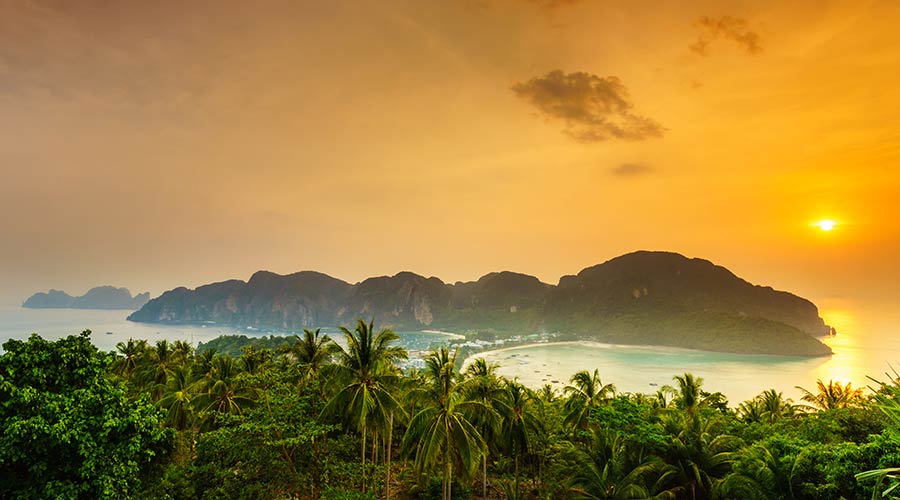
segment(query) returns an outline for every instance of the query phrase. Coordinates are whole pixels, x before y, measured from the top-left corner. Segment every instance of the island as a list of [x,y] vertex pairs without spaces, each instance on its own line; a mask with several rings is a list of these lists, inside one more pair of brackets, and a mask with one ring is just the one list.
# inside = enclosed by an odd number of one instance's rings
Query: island
[[47,293],[41,292],[34,294],[23,303],[22,307],[39,309],[56,308],[81,309],[130,310],[137,310],[144,306],[150,299],[150,293],[146,292],[133,296],[127,288],[118,288],[111,286],[99,286],[91,289],[82,296],[72,296],[63,291],[50,289]]
[[296,332],[306,328],[353,325],[358,317],[375,321],[377,326],[403,330],[440,330],[465,333],[471,338],[501,338],[505,336],[553,332],[558,340],[590,340],[619,344],[668,346],[724,352],[797,356],[829,356],[832,350],[818,339],[830,332],[812,301],[770,287],[753,285],[712,262],[670,252],[640,251],[626,254],[560,279],[554,286],[533,276],[507,271],[490,273],[473,282],[446,283],[437,277],[426,277],[410,272],[371,278],[352,284],[312,270],[282,276],[265,270],[254,273],[248,281],[230,280],[193,288],[177,287],[153,299],[128,317],[130,321],[156,323],[211,323],[262,330]]

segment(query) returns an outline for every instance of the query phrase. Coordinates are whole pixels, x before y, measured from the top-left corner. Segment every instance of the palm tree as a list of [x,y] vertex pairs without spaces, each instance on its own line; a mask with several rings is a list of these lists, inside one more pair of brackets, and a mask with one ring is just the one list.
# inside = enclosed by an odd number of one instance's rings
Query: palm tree
[[146,350],[146,355],[141,358],[141,365],[137,370],[136,376],[141,385],[150,390],[152,399],[157,402],[165,389],[165,385],[172,370],[178,363],[185,361],[179,359],[171,344],[166,340],[159,340],[154,346],[150,347]]
[[173,370],[166,384],[165,391],[157,406],[166,411],[165,419],[167,426],[180,431],[186,429],[193,424],[193,407],[192,402],[197,386],[191,368],[183,366],[177,366]]
[[739,419],[747,423],[755,423],[763,421],[765,411],[763,403],[758,395],[752,399],[740,403],[737,410],[737,414]]
[[211,369],[213,360],[216,356],[216,349],[207,349],[195,355],[193,359],[192,368],[195,378],[204,377],[208,375]]
[[785,399],[782,394],[774,389],[769,389],[757,396],[761,404],[762,408],[762,416],[765,421],[772,423],[784,418],[790,418],[794,417],[796,413],[793,401],[789,398]]
[[695,412],[696,409],[701,406],[702,400],[702,393],[701,389],[703,382],[703,378],[695,377],[689,373],[684,374],[673,378],[677,383],[677,395],[675,401],[677,407],[691,413]]
[[699,412],[690,415],[687,426],[673,414],[664,423],[674,437],[667,455],[667,462],[675,467],[673,479],[690,499],[719,498],[733,498],[734,496],[720,492],[747,490],[746,481],[752,481],[744,476],[729,478],[733,471],[731,467],[744,443],[737,437],[720,433],[719,418]]
[[320,329],[313,330],[305,329],[303,338],[293,335],[294,342],[282,350],[300,365],[305,379],[314,378],[318,375],[322,368],[331,362],[333,356],[341,350],[328,335],[320,335]]
[[216,425],[221,414],[241,415],[246,405],[251,404],[256,400],[257,393],[255,389],[244,384],[240,377],[240,364],[230,356],[224,355],[213,358],[210,370],[201,384],[202,390],[199,397],[199,405],[207,416],[206,427],[211,427]]
[[183,362],[187,361],[192,357],[194,353],[194,349],[188,342],[181,340],[175,340],[172,345],[172,350],[175,358]]
[[545,384],[541,386],[537,393],[537,397],[544,403],[552,403],[556,401],[558,394],[556,390],[551,384]]
[[130,379],[131,376],[138,367],[141,360],[148,348],[147,340],[136,340],[129,338],[127,342],[119,342],[116,346],[117,350],[121,356],[117,356],[112,368],[113,372],[126,379]]
[[420,478],[426,468],[441,464],[443,468],[443,479],[442,500],[450,500],[454,464],[461,470],[464,477],[468,477],[486,447],[482,437],[470,419],[473,414],[492,411],[489,407],[478,401],[466,399],[466,387],[458,383],[459,375],[455,370],[456,354],[451,355],[447,347],[442,347],[425,358],[425,369],[426,385],[419,390],[417,395],[424,404],[423,408],[414,415],[403,438],[402,447],[407,452],[415,451],[415,466]]
[[670,489],[655,496],[647,484],[665,483],[674,472],[672,468],[667,466],[657,458],[647,459],[634,466],[629,459],[627,441],[623,435],[608,429],[594,428],[591,432],[591,438],[582,445],[572,445],[566,455],[572,465],[569,467],[567,487],[577,498],[595,500],[617,500],[651,498],[668,498],[674,494]]
[[830,380],[827,386],[820,378],[817,382],[818,393],[814,393],[799,386],[795,387],[803,393],[802,400],[811,404],[807,408],[821,410],[825,410],[845,408],[860,405],[863,401],[863,389],[859,388],[855,389],[852,388],[852,383],[848,382],[846,385]]
[[259,375],[270,366],[273,359],[273,353],[271,349],[265,348],[260,348],[251,344],[242,348],[240,360],[244,371],[252,375]]
[[[491,406],[496,410],[499,395],[503,392],[496,374],[496,364],[489,364],[484,358],[476,358],[473,363],[468,366],[466,372],[467,381],[466,388],[466,397],[471,400],[480,402],[484,406]],[[487,464],[490,451],[490,442],[494,441],[494,436],[498,421],[495,412],[485,412],[481,411],[473,415],[473,421],[479,429],[482,437],[485,441],[486,445],[482,455],[482,496],[487,498]]]
[[398,371],[394,363],[407,357],[406,350],[401,347],[390,345],[400,337],[392,330],[384,329],[375,334],[373,322],[367,323],[360,319],[354,331],[340,327],[347,340],[347,348],[339,348],[340,361],[335,367],[335,378],[342,386],[322,410],[322,414],[341,414],[352,420],[362,436],[361,453],[362,479],[362,490],[365,491],[365,456],[367,431],[379,424],[386,426],[394,412],[403,412],[392,391],[398,379]]
[[570,380],[571,385],[565,387],[563,393],[569,395],[565,405],[566,414],[564,423],[575,431],[582,430],[586,427],[589,414],[591,409],[607,402],[615,396],[616,389],[613,384],[603,384],[599,376],[599,372],[595,369],[592,374],[585,370],[575,373]]
[[500,413],[502,424],[502,435],[509,454],[514,457],[515,468],[514,473],[516,494],[518,497],[519,483],[519,469],[520,457],[529,453],[532,449],[532,436],[542,433],[543,429],[534,411],[537,400],[533,393],[518,381],[506,381],[500,407]]
[[[890,373],[885,373],[890,382],[883,382],[870,377],[871,380],[880,386],[873,396],[874,402],[873,406],[881,411],[886,419],[884,434],[894,443],[900,442],[900,375],[893,366]],[[872,498],[895,498],[900,485],[900,467],[889,467],[879,469],[869,470],[856,474],[856,480],[874,480]],[[898,465],[896,461],[892,465]]]

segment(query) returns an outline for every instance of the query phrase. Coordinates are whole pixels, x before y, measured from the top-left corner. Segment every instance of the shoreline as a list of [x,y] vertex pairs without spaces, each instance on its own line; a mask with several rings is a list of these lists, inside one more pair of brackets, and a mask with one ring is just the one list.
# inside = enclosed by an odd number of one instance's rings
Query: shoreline
[[606,349],[622,348],[653,351],[661,351],[711,354],[729,356],[763,358],[774,358],[787,361],[794,360],[798,361],[818,358],[822,356],[795,356],[771,354],[749,353],[739,353],[719,351],[713,351],[652,344],[617,344],[586,340],[575,340],[573,341],[539,342],[533,342],[524,344],[481,351],[469,354],[463,361],[461,370],[465,370],[467,366],[477,358],[497,355],[504,352],[543,346],[556,346],[577,345],[587,347]]

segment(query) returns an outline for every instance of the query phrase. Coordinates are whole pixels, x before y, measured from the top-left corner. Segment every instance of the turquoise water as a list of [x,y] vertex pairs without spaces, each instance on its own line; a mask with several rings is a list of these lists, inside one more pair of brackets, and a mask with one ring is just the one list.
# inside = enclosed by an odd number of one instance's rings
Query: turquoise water
[[795,386],[815,390],[817,379],[838,381],[860,387],[873,384],[868,375],[882,380],[891,366],[900,366],[900,315],[895,307],[864,308],[844,300],[824,301],[821,313],[828,323],[837,327],[839,335],[823,340],[835,351],[831,357],[809,358],[730,354],[649,346],[619,346],[595,343],[541,345],[482,353],[490,361],[498,364],[500,374],[536,388],[548,383],[561,390],[576,371],[598,369],[603,383],[614,383],[619,391],[653,393],[663,385],[673,384],[673,376],[689,372],[704,379],[704,390],[724,392],[733,406],[772,387],[799,401],[800,392]]
[[[775,388],[796,399],[799,395],[796,385],[813,389],[817,379],[851,382],[856,386],[871,384],[866,375],[881,377],[891,364],[900,367],[900,315],[897,308],[863,308],[845,301],[834,301],[821,308],[823,317],[841,333],[825,341],[835,352],[834,356],[822,358],[799,358],[727,354],[660,347],[614,346],[603,344],[553,344],[484,353],[491,361],[500,364],[499,373],[536,388],[549,383],[561,389],[575,371],[598,369],[604,382],[615,384],[620,391],[653,393],[662,385],[672,384],[672,377],[687,371],[705,379],[705,390],[723,392],[734,405],[769,388]],[[0,310],[0,343],[10,338],[25,339],[33,331],[48,339],[55,339],[87,329],[93,330],[92,340],[102,351],[114,350],[116,343],[132,338],[150,340],[183,340],[195,345],[225,334],[268,335],[264,333],[212,325],[162,325],[126,322],[127,311],[69,310],[41,310],[2,306]],[[426,332],[400,332],[400,344],[415,353],[453,340],[452,336]],[[325,330],[340,344],[344,339],[334,330]]]

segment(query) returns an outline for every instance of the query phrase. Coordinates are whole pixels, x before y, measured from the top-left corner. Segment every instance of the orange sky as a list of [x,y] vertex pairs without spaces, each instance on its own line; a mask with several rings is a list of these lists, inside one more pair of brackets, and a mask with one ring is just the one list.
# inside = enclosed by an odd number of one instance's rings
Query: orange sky
[[[0,0],[0,299],[10,303],[51,287],[77,293],[104,283],[153,292],[248,275],[260,268],[282,273],[313,268],[349,281],[408,270],[450,281],[474,279],[492,270],[509,269],[536,275],[547,282],[637,248],[671,250],[712,260],[748,279],[815,298],[900,299],[900,145],[900,2],[659,2],[579,0],[482,0],[186,2]],[[824,217],[839,221],[837,229],[825,234],[809,224]]]

